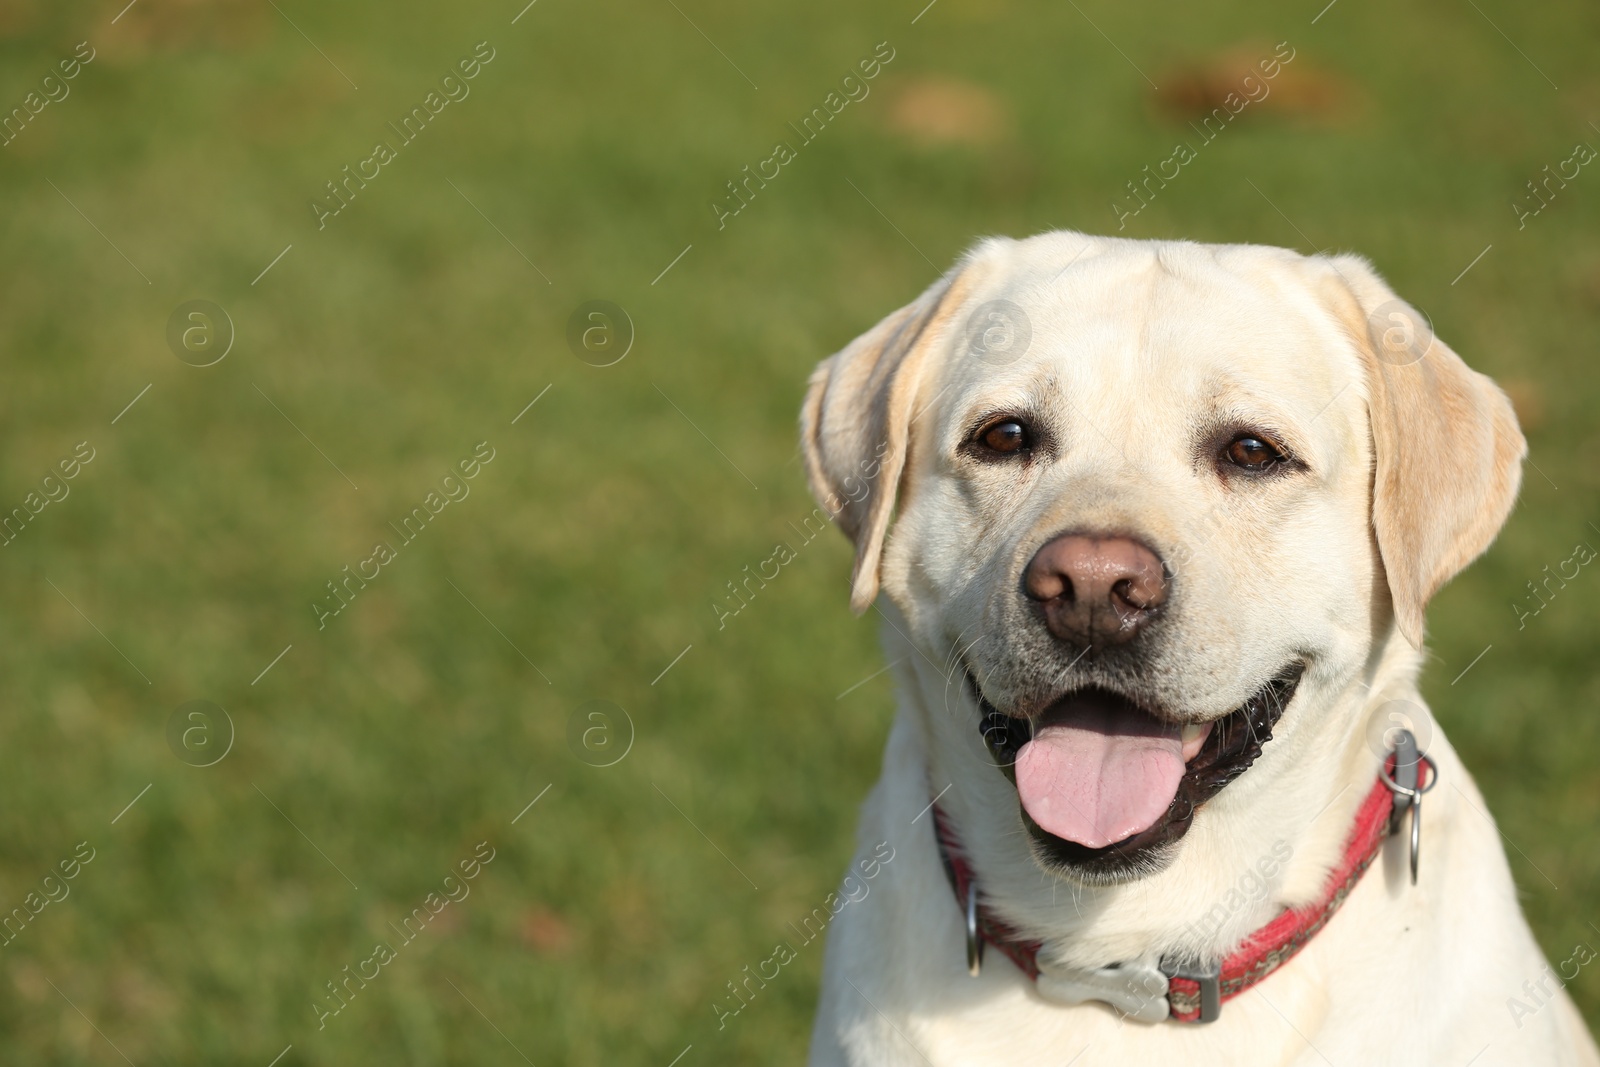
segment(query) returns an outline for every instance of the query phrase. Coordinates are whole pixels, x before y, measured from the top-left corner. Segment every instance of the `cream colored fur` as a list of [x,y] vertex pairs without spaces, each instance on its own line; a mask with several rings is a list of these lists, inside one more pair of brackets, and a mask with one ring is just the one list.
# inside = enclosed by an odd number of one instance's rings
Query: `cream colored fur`
[[[967,976],[961,915],[940,863],[927,806],[935,794],[957,828],[991,910],[1046,946],[1040,957],[1053,966],[1094,967],[1163,951],[1219,956],[1282,908],[1317,899],[1381,762],[1369,721],[1389,699],[1416,702],[1424,605],[1439,587],[1487,547],[1514,502],[1525,447],[1505,395],[1435,339],[1414,362],[1383,351],[1368,324],[1406,309],[1363,259],[1306,257],[1282,249],[1107,239],[1062,232],[1022,240],[986,239],[925,294],[818,367],[801,421],[810,485],[858,548],[851,604],[878,607],[901,695],[880,778],[862,810],[860,859],[882,840],[898,850],[865,904],[845,910],[829,930],[824,982],[811,1053],[813,1066],[926,1064],[1447,1065],[1600,1064],[1596,1048],[1529,931],[1487,806],[1436,723],[1420,727],[1441,779],[1425,802],[1420,885],[1409,886],[1401,843],[1392,839],[1338,914],[1303,952],[1205,1026],[1132,1023],[1104,1005],[1050,1003],[992,946],[980,977]],[[1038,695],[1041,677],[1133,686],[1142,699],[1199,720],[1224,715],[1295,657],[1308,664],[1297,693],[1253,767],[1204,806],[1163,870],[1114,886],[1089,886],[1046,870],[1032,856],[1013,785],[991,764],[961,667],[970,668],[997,705]],[[1061,656],[1018,596],[1019,569],[1055,532],[1087,528],[1132,532],[1157,549],[1174,573],[1172,597],[1138,678],[1106,678]],[[1232,423],[1272,429],[1307,466],[1303,473],[1245,484],[1212,466],[1206,428]],[[978,417],[997,410],[1031,412],[1056,444],[1026,466],[972,464],[959,448]],[[1265,890],[1207,935],[1194,926],[1276,850],[1290,853]],[[1030,340],[1008,349],[1004,330],[974,345],[973,310],[1002,298],[1021,310]],[[1507,1002],[1541,979],[1551,996],[1531,1015],[1514,1016]]]

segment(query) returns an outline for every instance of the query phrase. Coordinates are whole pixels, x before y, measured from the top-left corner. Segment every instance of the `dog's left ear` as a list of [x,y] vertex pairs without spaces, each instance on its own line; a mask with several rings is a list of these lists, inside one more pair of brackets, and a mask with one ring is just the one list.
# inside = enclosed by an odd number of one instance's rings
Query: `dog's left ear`
[[932,349],[940,342],[971,288],[971,264],[981,245],[913,302],[886,317],[835,355],[821,362],[812,375],[801,415],[801,440],[811,493],[854,544],[856,553],[851,590],[851,609],[860,615],[870,607],[878,592],[880,556],[906,462],[914,404]]
[[1363,356],[1375,463],[1372,520],[1400,631],[1415,648],[1422,647],[1426,603],[1440,588],[1488,547],[1508,516],[1517,495],[1527,448],[1508,397],[1487,377],[1471,369],[1433,333],[1425,317],[1399,298],[1363,258],[1343,254],[1329,261],[1335,272],[1336,305]]

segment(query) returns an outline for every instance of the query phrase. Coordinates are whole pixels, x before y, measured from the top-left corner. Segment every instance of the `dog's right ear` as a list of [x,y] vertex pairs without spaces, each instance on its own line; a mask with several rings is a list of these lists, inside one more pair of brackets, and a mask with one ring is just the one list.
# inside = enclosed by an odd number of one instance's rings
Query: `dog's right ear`
[[971,254],[912,303],[894,312],[816,368],[801,413],[801,439],[809,486],[814,497],[853,542],[856,552],[850,603],[857,615],[869,608],[878,593],[880,556],[906,462],[914,402],[932,349],[946,333],[949,321],[958,311],[971,287]]

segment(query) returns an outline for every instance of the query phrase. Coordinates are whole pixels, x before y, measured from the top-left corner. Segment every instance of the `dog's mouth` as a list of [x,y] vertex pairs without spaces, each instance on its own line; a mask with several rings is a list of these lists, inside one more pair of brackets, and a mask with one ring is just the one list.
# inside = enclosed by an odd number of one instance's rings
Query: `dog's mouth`
[[1209,722],[1187,725],[1156,714],[1116,692],[1097,687],[1074,690],[1055,700],[1041,715],[1029,718],[1009,716],[987,701],[970,670],[966,676],[982,712],[980,726],[986,745],[1017,789],[1024,820],[1042,860],[1092,878],[1115,879],[1134,868],[1148,867],[1156,851],[1180,839],[1187,831],[1198,808],[1252,766],[1293,695],[1305,666],[1295,661],[1233,711]]

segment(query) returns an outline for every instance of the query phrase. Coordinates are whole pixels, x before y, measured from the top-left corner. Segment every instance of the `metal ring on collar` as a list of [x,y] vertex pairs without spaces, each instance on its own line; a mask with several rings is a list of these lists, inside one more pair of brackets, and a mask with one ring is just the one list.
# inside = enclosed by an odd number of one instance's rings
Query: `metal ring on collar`
[[1386,765],[1381,765],[1379,770],[1380,776],[1391,791],[1398,794],[1409,797],[1418,797],[1430,791],[1437,783],[1439,775],[1436,766],[1429,756],[1425,754],[1418,754],[1418,762],[1426,765],[1430,772],[1426,785],[1416,789],[1401,785],[1392,778]]
[[979,931],[977,906],[978,899],[976,879],[968,882],[965,918],[966,922],[967,960],[970,975],[975,977],[980,974],[983,952],[983,939]]

